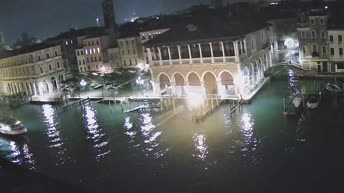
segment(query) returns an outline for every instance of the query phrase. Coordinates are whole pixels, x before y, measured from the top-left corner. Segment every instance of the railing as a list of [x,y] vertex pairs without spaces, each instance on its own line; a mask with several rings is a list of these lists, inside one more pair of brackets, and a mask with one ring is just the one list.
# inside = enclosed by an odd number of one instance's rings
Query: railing
[[165,60],[159,61],[161,60],[156,60],[152,61],[152,65],[154,66],[158,66],[163,65],[163,66],[167,65],[171,65],[188,64],[203,64],[222,63],[235,63],[235,57],[233,56],[226,56],[224,62],[223,57],[216,57],[210,58],[212,57],[202,58],[203,59],[199,58],[184,59],[178,60],[180,59],[174,60]]

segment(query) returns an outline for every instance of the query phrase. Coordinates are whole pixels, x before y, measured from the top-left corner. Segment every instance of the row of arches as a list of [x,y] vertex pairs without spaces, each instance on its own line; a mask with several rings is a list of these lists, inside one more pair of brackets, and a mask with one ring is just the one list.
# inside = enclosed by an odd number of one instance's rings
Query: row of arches
[[166,73],[163,72],[158,75],[159,86],[161,91],[167,88],[172,87],[172,94],[177,96],[186,95],[186,92],[191,93],[195,93],[200,92],[203,94],[225,94],[229,92],[235,95],[235,89],[234,78],[231,72],[226,70],[224,70],[217,74],[211,71],[206,71],[201,75],[196,72],[192,71],[185,75],[180,72],[175,72],[170,76]]
[[34,95],[41,95],[53,92],[58,90],[59,88],[59,82],[61,82],[65,79],[63,75],[59,75],[56,80],[55,76],[50,78],[51,79],[41,81],[39,82],[35,81],[33,82],[29,81],[9,83],[6,84],[8,94],[15,95],[15,94]]

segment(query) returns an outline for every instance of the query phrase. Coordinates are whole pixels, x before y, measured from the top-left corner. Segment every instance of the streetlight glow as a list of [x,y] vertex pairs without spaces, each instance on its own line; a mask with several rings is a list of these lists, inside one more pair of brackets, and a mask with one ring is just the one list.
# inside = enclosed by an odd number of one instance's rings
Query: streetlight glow
[[80,84],[82,87],[86,86],[87,82],[86,84],[85,80],[81,80],[80,83]]

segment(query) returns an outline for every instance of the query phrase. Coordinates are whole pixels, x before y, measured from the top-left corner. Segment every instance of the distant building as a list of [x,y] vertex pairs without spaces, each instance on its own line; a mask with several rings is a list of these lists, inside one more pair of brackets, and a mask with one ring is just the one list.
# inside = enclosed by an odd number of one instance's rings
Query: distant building
[[55,91],[60,89],[59,83],[65,79],[65,70],[64,70],[62,54],[60,45],[38,44],[4,52],[4,54],[0,56],[0,82],[2,90],[0,92],[10,95],[16,94],[41,95]]
[[[111,39],[110,36],[105,33],[100,33],[102,34],[96,34],[85,37],[82,41],[82,48],[77,49],[75,52],[76,55],[78,60],[79,72],[91,72],[107,73],[111,71],[112,71],[111,67],[107,60],[105,60],[106,52],[107,49],[110,48],[113,43],[114,40]],[[86,67],[86,71],[85,70]]]
[[[265,23],[244,21],[224,20],[214,16],[209,16],[205,17],[188,19],[182,22],[177,26],[172,28],[168,31],[144,44],[147,49],[152,79],[153,91],[155,95],[160,95],[164,92],[168,92],[174,96],[195,96],[216,95],[224,98],[239,97],[247,98],[255,87],[264,79],[264,71],[272,65],[271,60],[270,44],[272,33],[271,25]],[[153,55],[158,56],[153,59]]]
[[331,72],[330,60],[330,56],[328,42],[328,16],[326,10],[320,9],[313,9],[308,13],[301,17],[297,25],[300,53],[300,61],[304,68],[321,72]]

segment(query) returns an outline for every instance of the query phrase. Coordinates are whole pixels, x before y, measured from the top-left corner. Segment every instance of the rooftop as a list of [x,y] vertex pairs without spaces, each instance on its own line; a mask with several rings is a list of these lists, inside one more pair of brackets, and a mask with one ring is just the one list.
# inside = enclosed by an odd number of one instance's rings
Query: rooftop
[[249,33],[270,25],[264,22],[253,21],[234,18],[226,19],[225,17],[221,17],[214,15],[210,16],[196,17],[190,17],[168,31],[153,39],[152,39],[145,43],[145,45],[156,45],[171,44],[175,44],[183,42],[194,42],[202,40],[229,39],[236,39],[245,35]]
[[35,44],[28,46],[23,47],[18,49],[9,50],[5,50],[1,52],[0,53],[0,59],[10,57],[19,55],[28,53],[45,49],[51,47],[57,46],[60,44],[51,44],[45,43],[41,43],[39,44]]

